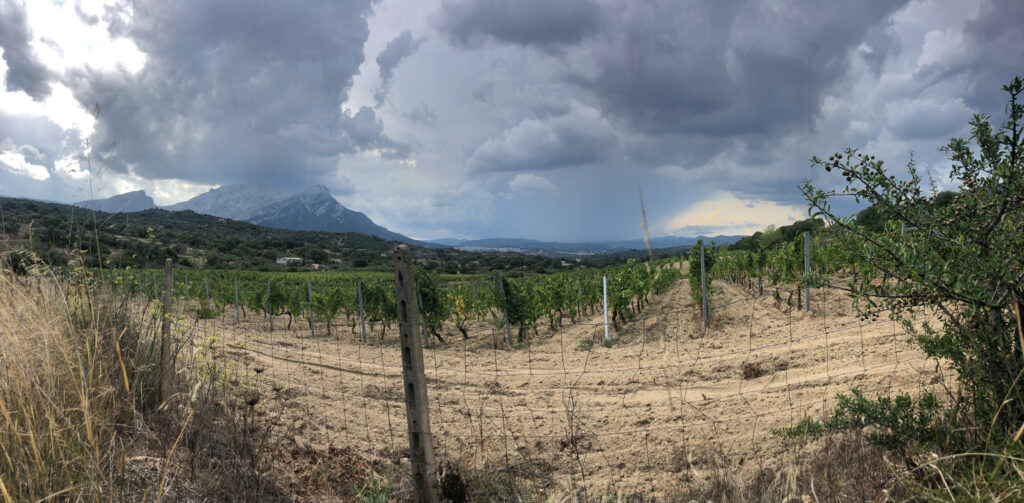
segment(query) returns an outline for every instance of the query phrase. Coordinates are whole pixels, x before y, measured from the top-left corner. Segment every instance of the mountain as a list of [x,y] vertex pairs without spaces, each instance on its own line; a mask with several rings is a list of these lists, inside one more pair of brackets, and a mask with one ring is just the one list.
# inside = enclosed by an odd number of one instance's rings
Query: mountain
[[269,227],[289,229],[334,232],[355,232],[377,236],[390,240],[414,243],[412,239],[389,230],[376,224],[363,213],[348,209],[331,196],[327,188],[318,184],[303,192],[266,205],[256,214],[246,219],[249,222]]
[[[446,238],[432,241],[432,243],[453,247],[459,250],[476,252],[489,251],[511,252],[559,257],[579,257],[600,254],[616,253],[625,251],[647,249],[643,239],[610,241],[581,242],[575,243],[553,242],[513,238],[495,238],[472,240]],[[713,240],[716,244],[733,244],[744,236],[723,236],[709,237],[689,237],[665,236],[651,239],[651,248],[694,247],[701,238],[707,243]]]
[[212,215],[235,220],[246,221],[265,210],[266,206],[275,204],[295,195],[261,183],[245,183],[225,186],[209,190],[186,201],[171,205],[164,208],[173,211],[190,210],[198,213]]
[[154,200],[146,194],[144,190],[137,190],[108,198],[91,201],[81,201],[73,203],[76,206],[87,208],[109,213],[124,212],[136,212],[156,208]]
[[199,213],[248,222],[268,227],[301,231],[356,232],[411,244],[424,244],[378,225],[363,213],[348,209],[331,196],[327,188],[318,184],[300,193],[287,192],[262,183],[247,183],[220,187],[199,195],[189,200],[166,207],[170,211],[190,210]]
[[454,238],[443,238],[439,239],[433,240],[429,242],[436,244],[451,247],[455,247],[460,246],[469,241],[464,239]]

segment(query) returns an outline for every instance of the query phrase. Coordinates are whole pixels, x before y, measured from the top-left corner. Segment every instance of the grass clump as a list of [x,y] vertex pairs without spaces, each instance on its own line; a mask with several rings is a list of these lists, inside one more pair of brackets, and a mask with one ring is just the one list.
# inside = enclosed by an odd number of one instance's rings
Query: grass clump
[[159,303],[140,302],[103,281],[103,270],[73,271],[68,278],[54,272],[37,260],[14,268],[0,252],[0,360],[3,366],[0,394],[0,501],[111,501],[164,500],[271,501],[287,499],[268,475],[270,465],[265,453],[272,435],[255,410],[259,395],[229,373],[214,359],[197,354],[188,329],[175,324],[166,338],[160,333],[163,320]]

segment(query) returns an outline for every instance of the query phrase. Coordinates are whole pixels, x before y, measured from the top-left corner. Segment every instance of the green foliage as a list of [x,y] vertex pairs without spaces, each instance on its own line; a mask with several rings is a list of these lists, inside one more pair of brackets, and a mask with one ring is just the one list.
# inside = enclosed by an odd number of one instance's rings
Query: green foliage
[[390,501],[390,496],[393,488],[388,480],[372,474],[368,480],[355,486],[355,496],[356,500],[362,503],[386,503]]
[[[928,194],[911,157],[905,179],[889,175],[880,160],[851,148],[824,161],[816,158],[812,162],[828,171],[837,171],[847,180],[844,188],[824,192],[806,183],[803,190],[812,207],[833,224],[843,247],[852,251],[851,259],[858,274],[849,285],[862,312],[880,306],[891,309],[928,355],[948,361],[956,370],[962,395],[952,407],[965,410],[963,434],[977,443],[993,434],[997,439],[1011,437],[1024,420],[1024,404],[1019,398],[1018,379],[1024,371],[1021,337],[1015,318],[1024,297],[1024,256],[1019,252],[1024,246],[1024,163],[1021,158],[1023,105],[1018,102],[1024,81],[1018,78],[1004,88],[1010,95],[1007,118],[996,131],[985,116],[976,114],[970,122],[972,133],[970,140],[954,138],[943,149],[953,162],[951,178],[958,186],[955,195],[940,197],[934,189]],[[874,232],[835,215],[829,202],[845,192],[881,208],[889,220],[882,232]],[[913,309],[920,307],[934,310],[945,324],[940,330],[929,325],[917,330],[910,321]]]
[[812,440],[819,438],[825,433],[825,428],[822,422],[807,418],[802,418],[796,425],[789,427],[784,427],[780,429],[772,429],[772,433],[791,440],[807,439]]
[[858,388],[853,388],[850,395],[841,394],[837,395],[838,404],[823,422],[804,417],[797,425],[773,431],[775,433],[791,439],[803,438],[814,439],[824,434],[831,434],[853,429],[869,429],[866,438],[871,444],[902,453],[906,452],[907,447],[919,443],[929,443],[938,441],[941,434],[948,434],[941,413],[940,405],[932,393],[925,393],[916,400],[907,395],[867,399]]
[[444,322],[450,317],[454,306],[451,298],[443,289],[436,277],[423,270],[419,270],[415,272],[420,305],[420,312],[430,333],[440,338],[440,332]]

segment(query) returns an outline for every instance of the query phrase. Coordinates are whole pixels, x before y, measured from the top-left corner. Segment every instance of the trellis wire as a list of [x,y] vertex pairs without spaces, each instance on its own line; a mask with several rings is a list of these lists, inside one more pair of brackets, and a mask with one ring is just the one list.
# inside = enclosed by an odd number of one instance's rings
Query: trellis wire
[[[762,457],[773,443],[772,429],[793,425],[799,418],[823,414],[835,401],[828,388],[847,393],[855,384],[867,395],[908,389],[915,379],[919,390],[928,390],[925,356],[902,356],[894,320],[865,322],[858,317],[830,312],[826,288],[821,289],[819,314],[780,305],[754,287],[754,294],[708,307],[709,328],[703,329],[702,306],[693,306],[687,295],[677,295],[683,300],[625,321],[616,331],[620,345],[606,348],[594,343],[582,351],[576,341],[603,340],[601,314],[558,324],[554,331],[526,330],[523,348],[509,348],[500,330],[480,322],[470,327],[471,338],[430,346],[428,385],[429,406],[443,459],[469,462],[478,469],[499,470],[506,479],[543,487],[534,477],[551,477],[567,491],[594,494],[610,475],[639,491],[660,494],[669,478],[699,450],[719,453],[715,461],[736,467],[740,456]],[[279,416],[295,416],[288,408],[290,393],[301,394],[308,428],[303,434],[329,445],[347,444],[369,459],[399,457],[392,425],[403,418],[396,387],[401,369],[392,331],[368,341],[361,308],[359,334],[317,335],[312,311],[314,287],[307,283],[310,327],[277,332],[279,344],[252,336],[259,320],[236,314],[236,324],[204,325],[220,332],[224,357],[254,359],[246,368],[265,368],[252,379],[269,400],[263,406],[280,407]],[[824,374],[793,380],[797,365],[814,367],[821,352]],[[765,375],[747,379],[741,375],[746,367],[773,365]],[[307,375],[319,372],[318,390],[313,391]],[[529,466],[548,466],[548,472],[531,473]],[[354,398],[362,413],[348,414]],[[878,350],[892,337],[891,351]],[[272,316],[268,281],[267,316]],[[878,329],[888,323],[893,327],[889,334]],[[323,357],[333,350],[335,354],[328,364]],[[639,462],[622,466],[632,456]],[[315,344],[301,342],[311,336]],[[374,343],[378,351],[366,351]]]

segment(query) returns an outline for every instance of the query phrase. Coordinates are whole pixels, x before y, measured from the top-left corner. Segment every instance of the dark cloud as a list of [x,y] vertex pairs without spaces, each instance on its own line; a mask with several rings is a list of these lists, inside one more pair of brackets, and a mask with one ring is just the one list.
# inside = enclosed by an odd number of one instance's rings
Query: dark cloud
[[1008,83],[1015,76],[1024,76],[1024,7],[1024,3],[1016,0],[991,0],[983,4],[979,17],[965,24],[966,41],[963,45],[967,52],[957,69],[967,74],[972,81],[978,83],[969,90],[969,104],[976,106],[987,113],[1001,111],[1009,97],[1004,93],[995,93],[991,91]]
[[567,80],[595,94],[605,110],[626,120],[636,129],[650,134],[681,133],[715,135],[762,134],[797,124],[808,124],[819,108],[823,90],[847,72],[850,52],[861,43],[870,28],[898,9],[904,3],[879,0],[843,7],[822,8],[814,2],[782,11],[758,2],[644,2],[619,8],[604,17],[615,24],[594,41],[590,50],[595,65],[569,74]]
[[431,108],[422,103],[416,106],[409,112],[403,115],[410,120],[427,126],[432,126],[436,123],[438,118]]
[[96,25],[99,21],[99,17],[95,15],[91,15],[82,10],[80,1],[76,1],[74,9],[76,14],[81,21],[85,24],[91,26]]
[[553,118],[524,120],[498,137],[492,138],[477,147],[465,164],[474,172],[500,171],[545,170],[575,166],[585,166],[606,160],[615,149],[616,137],[614,132],[595,110],[577,107],[570,113]]
[[49,81],[51,77],[49,70],[37,59],[30,45],[31,35],[27,23],[25,5],[15,0],[0,0],[0,47],[4,48],[3,57],[7,64],[6,87],[8,91],[23,91],[36,100],[42,100],[49,96],[51,89]]
[[[390,157],[407,155],[409,149],[387,138],[373,110],[364,108],[351,115],[341,110],[363,58],[363,45],[369,33],[365,18],[373,1],[253,2],[239,0],[210,2],[197,0],[180,2],[134,1],[131,22],[115,29],[130,37],[147,56],[146,66],[135,75],[86,69],[70,72],[66,83],[86,109],[98,102],[103,108],[92,140],[95,151],[117,172],[130,171],[149,179],[176,178],[201,183],[229,183],[258,180],[302,186],[337,169],[337,155],[377,148]],[[123,19],[117,12],[107,11],[105,20]]]
[[394,70],[402,60],[414,53],[422,43],[423,39],[414,38],[409,30],[405,30],[401,34],[390,41],[382,52],[377,56],[376,61],[379,68],[380,76],[380,85],[375,94],[375,98],[378,104],[382,103],[386,98],[390,85]]
[[441,6],[440,29],[459,45],[476,47],[488,39],[525,46],[533,46],[552,49],[567,45],[577,44],[600,28],[602,23],[602,12],[596,3],[590,0],[519,0],[515,1],[497,0],[469,0],[471,1],[446,2]]
[[368,107],[361,107],[357,113],[350,117],[345,117],[342,121],[342,129],[352,145],[362,149],[374,149],[379,150],[383,158],[392,159],[403,158],[409,155],[409,147],[396,142],[387,137],[383,132],[383,125],[376,115],[374,110]]
[[497,82],[490,80],[482,83],[472,91],[472,97],[476,100],[482,103],[487,103],[493,98]]

